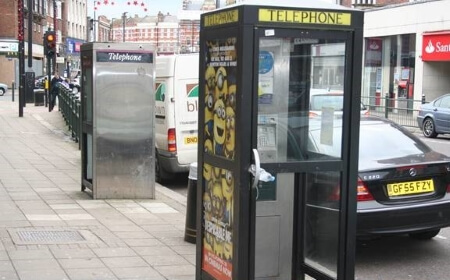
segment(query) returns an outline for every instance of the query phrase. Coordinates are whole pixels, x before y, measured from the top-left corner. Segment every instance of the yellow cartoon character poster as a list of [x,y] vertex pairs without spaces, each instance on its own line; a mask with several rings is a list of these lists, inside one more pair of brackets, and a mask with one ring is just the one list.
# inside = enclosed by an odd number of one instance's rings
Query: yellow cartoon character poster
[[233,160],[235,153],[235,129],[234,122],[236,109],[235,104],[237,88],[236,81],[237,62],[236,53],[236,37],[217,40],[211,40],[206,42],[206,64],[204,77],[205,79],[205,107],[204,139],[211,141],[213,148],[209,151],[211,154]]
[[218,280],[228,280],[232,279],[233,241],[233,208],[234,178],[232,171],[210,165],[212,173],[203,173],[204,184],[203,201],[203,236],[202,269]]

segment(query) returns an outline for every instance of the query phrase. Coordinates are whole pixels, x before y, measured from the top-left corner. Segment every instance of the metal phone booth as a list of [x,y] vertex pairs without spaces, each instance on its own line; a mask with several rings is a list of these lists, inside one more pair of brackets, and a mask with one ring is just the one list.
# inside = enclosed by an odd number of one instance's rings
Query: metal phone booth
[[[353,279],[355,258],[356,205],[359,129],[359,121],[363,31],[363,15],[361,11],[319,1],[260,1],[255,2],[247,1],[203,14],[201,18],[200,49],[200,78],[198,182],[200,188],[197,194],[197,279],[241,280],[246,279]],[[336,94],[325,96],[331,90]],[[313,112],[312,106],[321,108]]]
[[154,174],[154,77],[154,48],[148,44],[114,43],[88,43],[81,46],[82,77],[81,106],[81,117],[82,192],[86,189],[92,190],[93,199],[119,199],[154,198],[155,187]]

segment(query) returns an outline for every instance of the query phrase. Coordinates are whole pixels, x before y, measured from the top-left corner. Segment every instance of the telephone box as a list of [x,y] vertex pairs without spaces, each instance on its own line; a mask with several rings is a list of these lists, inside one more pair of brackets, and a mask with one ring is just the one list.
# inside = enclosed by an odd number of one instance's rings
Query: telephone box
[[[356,202],[363,33],[363,12],[320,1],[263,1],[246,1],[225,8],[202,14],[200,34],[199,127],[197,214],[197,279],[279,279],[350,279],[354,278],[356,218]],[[314,103],[321,103],[321,110],[313,113],[310,109]],[[325,96],[328,91],[334,91],[333,96]]]
[[82,65],[81,74],[81,127],[82,191],[87,189],[91,190],[94,199],[117,199],[154,198],[154,153],[155,149],[154,144],[154,49],[148,44],[114,43],[88,43],[81,46],[81,61]]

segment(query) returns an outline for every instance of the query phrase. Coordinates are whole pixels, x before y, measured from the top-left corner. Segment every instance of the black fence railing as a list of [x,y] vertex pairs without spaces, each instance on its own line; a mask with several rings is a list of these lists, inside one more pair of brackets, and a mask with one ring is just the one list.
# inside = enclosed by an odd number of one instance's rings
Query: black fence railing
[[405,98],[392,98],[388,95],[381,97],[376,96],[370,97],[361,97],[361,101],[367,106],[369,110],[369,114],[387,118],[395,122],[400,125],[410,127],[417,127],[417,117],[420,105],[420,104],[424,103],[424,100],[416,100]]
[[64,87],[60,87],[59,98],[59,107],[62,115],[65,121],[68,126],[68,128],[71,132],[71,137],[75,142],[80,143],[81,126],[80,117],[80,111],[81,107],[79,97],[79,95],[72,92],[72,90]]

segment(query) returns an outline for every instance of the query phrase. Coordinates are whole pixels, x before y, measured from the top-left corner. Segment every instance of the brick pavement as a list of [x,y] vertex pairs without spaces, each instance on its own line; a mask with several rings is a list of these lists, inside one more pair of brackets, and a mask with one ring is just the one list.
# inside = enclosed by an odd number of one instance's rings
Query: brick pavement
[[27,104],[22,118],[18,117],[17,94],[15,103],[11,101],[11,90],[0,99],[0,279],[43,280],[63,279],[80,280],[125,279],[172,280],[195,280],[195,245],[184,241],[186,198],[160,185],[156,184],[156,199],[140,200],[93,200],[89,194],[81,191],[81,160],[78,145],[70,137],[60,112],[56,110],[49,112],[47,107]]

